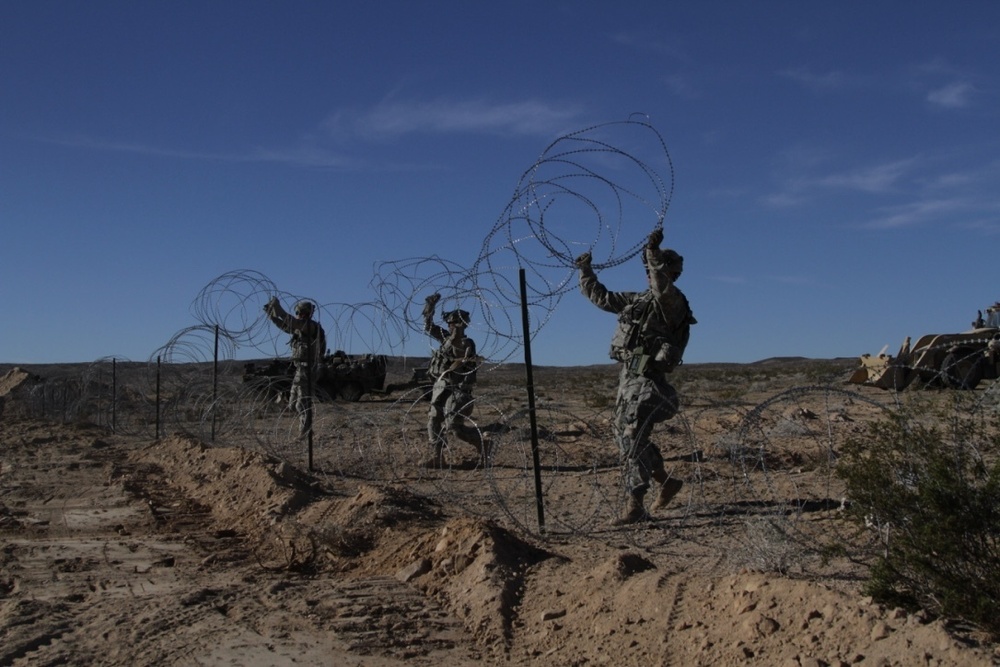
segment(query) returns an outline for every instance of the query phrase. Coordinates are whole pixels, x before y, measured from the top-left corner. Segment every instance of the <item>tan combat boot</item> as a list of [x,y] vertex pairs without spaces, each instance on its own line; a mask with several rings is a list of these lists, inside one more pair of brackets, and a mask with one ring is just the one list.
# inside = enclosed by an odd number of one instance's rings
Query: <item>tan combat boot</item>
[[654,480],[659,484],[659,491],[651,506],[652,510],[662,509],[667,506],[682,488],[683,484],[680,480],[668,477],[665,472],[661,471],[653,475]]
[[442,447],[438,446],[433,448],[433,453],[428,458],[423,460],[418,464],[420,468],[431,469],[442,469],[446,467],[445,460],[443,454]]
[[644,507],[642,495],[633,493],[629,497],[627,505],[623,514],[612,522],[612,525],[617,526],[633,524],[650,518]]
[[487,464],[492,453],[493,444],[491,439],[484,434],[478,429],[469,427],[464,424],[454,424],[453,431],[458,438],[471,445],[475,448],[480,463]]

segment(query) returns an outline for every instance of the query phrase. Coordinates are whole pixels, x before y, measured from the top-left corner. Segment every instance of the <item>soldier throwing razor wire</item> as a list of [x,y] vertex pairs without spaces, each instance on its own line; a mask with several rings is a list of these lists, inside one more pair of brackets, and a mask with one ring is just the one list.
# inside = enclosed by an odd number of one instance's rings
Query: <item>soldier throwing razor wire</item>
[[285,312],[276,296],[272,297],[264,307],[264,311],[275,325],[284,332],[291,334],[289,343],[295,370],[289,398],[289,407],[298,413],[300,428],[300,435],[306,435],[312,431],[313,393],[320,365],[326,352],[326,337],[322,326],[311,318],[316,308],[312,302],[303,300],[296,303],[294,309],[295,317]]
[[579,270],[581,292],[593,303],[601,309],[618,315],[618,325],[611,343],[610,356],[621,364],[613,422],[614,435],[624,467],[628,501],[625,511],[614,523],[620,525],[638,522],[650,518],[644,506],[644,498],[653,480],[657,486],[657,494],[650,509],[664,508],[681,490],[682,481],[668,477],[661,452],[648,438],[655,424],[672,418],[678,411],[679,401],[676,391],[667,381],[667,375],[679,365],[689,339],[690,327],[696,322],[685,295],[674,285],[683,270],[683,259],[675,250],[659,248],[663,238],[662,229],[658,228],[650,234],[642,255],[650,288],[642,292],[612,292],[600,283],[591,265],[591,252],[583,253],[574,261]]
[[470,322],[470,313],[464,310],[453,310],[442,313],[447,330],[434,323],[435,308],[441,296],[436,293],[426,297],[423,315],[425,332],[441,344],[431,357],[428,374],[434,381],[431,397],[427,428],[431,455],[419,465],[426,468],[444,468],[446,464],[444,453],[447,432],[451,431],[460,439],[474,446],[481,459],[486,459],[488,445],[479,430],[466,424],[465,419],[472,416],[474,404],[472,392],[476,382],[477,370],[481,360],[477,355],[475,342],[464,334]]

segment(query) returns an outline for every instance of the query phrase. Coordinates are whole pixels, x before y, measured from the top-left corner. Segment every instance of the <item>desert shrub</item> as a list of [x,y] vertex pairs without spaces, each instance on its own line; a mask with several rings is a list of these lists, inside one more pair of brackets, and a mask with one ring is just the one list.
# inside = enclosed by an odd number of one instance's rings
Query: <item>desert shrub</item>
[[605,374],[589,374],[574,382],[575,386],[581,391],[583,403],[587,406],[596,409],[605,409],[614,405],[617,393],[617,376],[609,376]]
[[971,621],[1000,638],[1000,526],[1000,465],[995,423],[988,428],[972,419],[954,415],[932,426],[897,416],[869,425],[867,434],[849,439],[843,449],[837,473],[845,481],[849,500],[848,517],[875,532],[879,551],[872,562],[865,591],[878,601],[911,609],[922,608],[939,615]]
[[587,390],[584,394],[583,401],[586,406],[596,409],[606,409],[612,407],[615,401],[615,395],[605,391]]
[[801,564],[807,557],[804,548],[789,537],[789,530],[782,517],[748,517],[744,524],[745,531],[742,537],[726,552],[725,557],[731,569],[736,570],[747,568],[760,572],[772,572],[787,574],[793,566]]

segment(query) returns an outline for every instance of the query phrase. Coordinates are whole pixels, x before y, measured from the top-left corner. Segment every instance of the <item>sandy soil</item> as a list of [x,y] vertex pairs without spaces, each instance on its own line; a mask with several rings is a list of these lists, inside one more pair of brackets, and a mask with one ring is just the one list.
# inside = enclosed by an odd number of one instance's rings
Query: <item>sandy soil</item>
[[[368,396],[356,403],[321,403],[310,469],[306,442],[295,438],[292,418],[272,403],[244,402],[219,424],[215,443],[193,426],[156,437],[115,434],[104,426],[33,417],[16,409],[17,388],[29,380],[11,370],[0,383],[0,590],[0,665],[532,665],[1000,665],[1000,650],[960,623],[882,607],[862,595],[864,545],[839,516],[843,495],[831,470],[838,445],[888,409],[886,392],[829,381],[845,369],[816,364],[690,368],[678,377],[685,409],[656,432],[674,475],[686,483],[675,503],[638,527],[610,527],[621,506],[620,475],[607,427],[615,378],[613,367],[535,370],[539,464],[536,478],[521,370],[483,373],[476,415],[494,447],[485,463],[463,444],[449,451],[449,469],[428,472],[413,465],[423,454],[425,404],[418,395]],[[849,543],[851,559],[823,559],[823,546]],[[947,400],[928,391],[911,400]]]

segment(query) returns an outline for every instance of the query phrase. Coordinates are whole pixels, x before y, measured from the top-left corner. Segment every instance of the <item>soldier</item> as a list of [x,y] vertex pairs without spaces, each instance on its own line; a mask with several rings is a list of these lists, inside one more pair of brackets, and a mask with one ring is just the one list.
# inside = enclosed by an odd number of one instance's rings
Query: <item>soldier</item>
[[289,399],[289,408],[297,412],[300,425],[300,435],[304,435],[312,431],[312,414],[313,390],[326,349],[326,337],[322,326],[312,318],[315,308],[313,303],[305,300],[296,302],[294,309],[295,316],[288,314],[282,307],[277,297],[272,297],[263,309],[274,324],[284,332],[291,334],[290,345],[295,369]]
[[436,305],[440,299],[440,294],[435,293],[427,297],[423,311],[425,331],[442,345],[432,354],[428,374],[434,381],[431,397],[427,428],[431,455],[419,465],[426,468],[442,468],[446,465],[443,451],[446,444],[446,433],[450,430],[460,439],[474,446],[481,459],[486,456],[486,444],[479,430],[464,423],[465,419],[471,417],[473,410],[472,390],[476,382],[476,373],[481,359],[477,356],[475,342],[464,334],[470,322],[470,314],[463,310],[454,310],[443,313],[447,330],[434,323],[434,314]]
[[618,325],[611,343],[610,356],[621,364],[617,397],[613,419],[614,436],[625,468],[625,481],[629,496],[625,513],[614,522],[617,526],[650,518],[642,501],[653,479],[657,485],[657,496],[650,508],[658,509],[667,505],[680,490],[683,482],[669,477],[665,470],[663,458],[657,446],[648,440],[654,424],[672,418],[678,411],[678,396],[665,377],[680,364],[689,338],[689,329],[696,321],[686,298],[675,284],[683,269],[683,258],[673,250],[659,248],[663,238],[662,229],[658,228],[650,234],[642,255],[650,288],[642,292],[612,292],[600,283],[591,265],[592,258],[588,251],[574,261],[579,270],[581,292],[593,303],[601,309],[618,315]]

